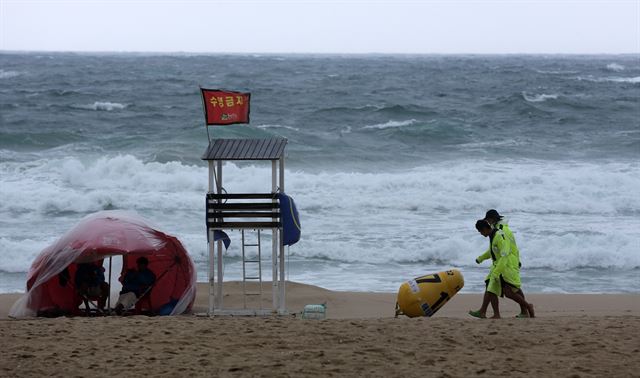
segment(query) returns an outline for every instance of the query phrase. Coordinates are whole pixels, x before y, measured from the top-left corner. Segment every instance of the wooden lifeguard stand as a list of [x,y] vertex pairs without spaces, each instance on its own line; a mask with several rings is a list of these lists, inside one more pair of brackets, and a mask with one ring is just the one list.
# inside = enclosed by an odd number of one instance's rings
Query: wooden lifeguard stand
[[[213,139],[201,159],[208,161],[208,192],[206,196],[206,218],[209,259],[209,316],[222,315],[253,315],[286,314],[285,267],[284,245],[282,236],[283,230],[279,208],[278,193],[284,193],[284,151],[287,141],[284,137],[269,139]],[[215,241],[215,231],[240,230],[242,234],[243,291],[245,306],[241,309],[224,308],[223,300],[224,265],[222,240]],[[223,186],[223,161],[270,161],[272,170],[271,191],[266,193],[227,193]],[[260,299],[260,308],[246,308],[246,296],[257,293],[246,293],[246,281],[258,282],[262,299],[262,279],[260,234],[261,230],[270,230],[272,238],[271,264],[272,268],[272,309],[264,309]],[[245,230],[257,230],[257,244],[246,244],[244,236]],[[245,258],[245,246],[258,247],[257,258]],[[248,264],[257,264],[258,275],[248,276],[245,269]]]

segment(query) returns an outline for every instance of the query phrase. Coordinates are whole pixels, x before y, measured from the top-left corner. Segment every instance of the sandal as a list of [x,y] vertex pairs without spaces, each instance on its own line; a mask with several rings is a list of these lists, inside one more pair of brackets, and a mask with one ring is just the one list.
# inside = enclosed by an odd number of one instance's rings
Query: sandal
[[471,316],[482,319],[486,319],[486,316],[480,313],[480,311],[475,311],[471,310],[468,312]]

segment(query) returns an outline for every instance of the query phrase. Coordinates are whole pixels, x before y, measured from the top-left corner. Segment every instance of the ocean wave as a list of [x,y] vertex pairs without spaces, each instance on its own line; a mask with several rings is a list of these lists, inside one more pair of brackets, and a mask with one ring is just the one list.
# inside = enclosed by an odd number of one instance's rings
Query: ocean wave
[[81,92],[76,90],[62,89],[51,89],[44,92],[51,95],[63,97],[67,96],[83,94],[85,94]]
[[566,70],[534,70],[537,72],[542,74],[561,75],[569,75],[578,73],[578,71]]
[[121,110],[127,108],[128,104],[115,103],[109,102],[99,102],[97,101],[92,104],[80,105],[72,105],[73,108],[88,110],[101,111],[106,111]]
[[629,83],[633,83],[635,84],[640,83],[640,76],[636,76],[638,77],[613,77],[607,78],[604,80],[609,81],[616,82]]
[[433,110],[424,106],[416,105],[401,105],[397,104],[395,105],[391,105],[380,107],[376,110],[376,113],[383,113],[388,116],[404,116],[404,117],[413,115],[418,116],[432,116],[438,113]]
[[517,147],[529,145],[531,142],[528,140],[508,139],[502,140],[494,139],[485,141],[465,143],[457,145],[460,149],[489,149],[497,147]]
[[2,69],[0,69],[0,79],[7,79],[19,76],[21,73],[17,71],[6,71]]
[[75,95],[87,95],[87,93],[82,91],[67,89],[57,89],[43,89],[34,90],[26,89],[18,91],[25,94],[25,96],[29,98],[43,96],[59,97],[63,97]]
[[268,124],[264,124],[262,125],[258,125],[257,128],[264,129],[281,128],[299,132],[301,130],[298,128],[294,127],[285,125],[273,124],[274,125]]
[[363,129],[382,129],[395,128],[413,125],[414,124],[418,122],[416,119],[408,119],[410,120],[400,121],[395,121],[391,120],[385,123],[380,124],[368,125],[361,128]]
[[24,153],[2,148],[0,148],[0,161],[9,162],[18,161],[29,158],[33,158],[33,156],[30,156]]
[[506,110],[513,111],[523,116],[529,117],[532,114],[538,114],[542,115],[546,114],[550,114],[550,111],[546,110],[542,107],[535,104],[547,100],[547,98],[535,96],[527,98],[528,96],[523,91],[502,96],[499,96],[480,105],[486,111],[497,111],[501,112]]
[[21,103],[0,103],[0,109],[17,109],[21,107],[22,106]]
[[[412,241],[402,240],[397,238],[386,241],[378,238],[369,242],[347,243],[343,241],[319,240],[302,240],[295,250],[295,255],[300,257],[322,259],[350,263],[361,263],[383,264],[387,263],[432,265],[466,267],[476,267],[475,258],[485,250],[488,242],[478,235],[469,232],[462,235],[441,235],[437,238],[423,238]],[[634,237],[622,235],[617,239],[620,244],[603,255],[603,247],[610,235],[595,235],[591,237],[553,237],[537,238],[515,228],[522,264],[528,269],[536,268],[554,271],[567,271],[586,268],[632,270],[640,269],[640,254],[634,247]],[[378,250],[387,252],[378,254]]]
[[[207,173],[199,167],[193,167],[176,162],[160,163],[152,162],[146,163],[130,155],[121,155],[110,157],[104,157],[92,162],[84,162],[76,158],[41,160],[35,162],[0,165],[0,172],[3,177],[13,177],[6,181],[2,180],[0,192],[8,200],[0,205],[0,212],[4,211],[18,213],[37,212],[54,216],[58,213],[85,213],[108,209],[150,208],[160,205],[167,209],[174,207],[195,205],[193,197],[185,196],[185,191],[196,188],[202,192],[206,191],[206,176],[199,176]],[[39,198],[35,202],[29,198]]]
[[[297,202],[303,225],[303,239],[292,250],[298,257],[380,264],[390,261],[400,263],[433,262],[459,266],[472,266],[474,257],[484,250],[486,241],[473,230],[473,222],[492,206],[512,217],[524,263],[529,267],[547,267],[558,270],[589,266],[635,269],[640,265],[640,251],[637,247],[640,227],[640,198],[635,194],[640,184],[640,165],[628,163],[595,163],[516,161],[468,161],[435,163],[408,170],[370,173],[286,171],[287,189]],[[117,155],[88,161],[72,158],[0,163],[0,224],[11,226],[4,231],[13,238],[2,241],[5,247],[26,256],[21,262],[0,260],[0,271],[26,271],[34,252],[56,237],[57,228],[70,226],[85,214],[104,209],[135,210],[185,240],[192,255],[204,260],[207,253],[202,221],[203,199],[207,189],[207,167],[171,162],[145,162],[131,155]],[[270,167],[224,164],[224,188],[229,192],[260,192],[270,190],[271,172]],[[25,227],[37,228],[42,239],[30,240],[31,236],[20,239]],[[227,254],[237,256],[240,252],[236,238]]]
[[40,252],[44,248],[56,239],[50,237],[45,239],[37,240],[27,238],[15,239],[17,238],[0,237],[0,249],[2,252],[2,258],[0,261],[0,271],[12,273],[26,272],[35,258]]
[[434,110],[420,105],[406,105],[395,104],[391,105],[368,105],[357,107],[334,107],[324,108],[314,111],[315,114],[331,113],[334,118],[339,117],[342,115],[352,115],[383,114],[388,117],[392,117],[421,116],[419,117],[431,116],[437,113]]
[[547,100],[552,99],[554,100],[558,98],[558,94],[545,94],[529,95],[525,92],[522,92],[522,96],[526,101],[535,103],[539,102],[543,102]]
[[68,145],[85,139],[81,132],[77,132],[64,130],[59,130],[49,131],[45,129],[41,130],[27,127],[33,123],[26,119],[20,119],[10,122],[13,127],[19,126],[18,131],[10,131],[6,132],[0,131],[0,146],[7,148],[14,149],[19,151],[25,148],[35,148],[39,150],[47,149],[46,155],[55,152],[50,149],[59,146]]
[[351,126],[347,126],[339,131],[339,135],[342,136],[347,135],[345,134],[350,134],[352,132],[352,128]]
[[318,114],[329,113],[334,114],[347,113],[345,114],[355,113],[357,114],[362,113],[373,112],[384,108],[382,106],[366,105],[359,107],[342,107],[344,106],[335,107],[321,108],[314,111],[313,113]]
[[[640,166],[628,163],[591,163],[555,162],[552,166],[542,162],[505,162],[462,161],[458,163],[434,164],[396,172],[362,173],[351,172],[319,173],[298,172],[287,174],[291,186],[304,193],[305,204],[322,212],[358,208],[388,210],[400,207],[392,198],[399,194],[403,199],[401,208],[422,212],[440,211],[442,203],[448,203],[448,211],[454,212],[465,211],[479,202],[497,202],[506,207],[529,213],[584,215],[616,215],[640,212],[640,197],[633,194],[640,185]],[[173,161],[163,163],[143,161],[131,155],[105,156],[93,161],[84,161],[77,158],[58,158],[25,162],[3,162],[0,166],[0,194],[5,200],[0,203],[0,211],[34,212],[42,209],[83,212],[101,210],[106,203],[119,208],[157,208],[159,203],[168,210],[194,204],[196,209],[200,207],[201,195],[207,189],[206,168]],[[225,165],[225,187],[230,191],[262,191],[264,182],[271,183],[271,170],[258,166],[238,166],[230,163]],[[507,190],[503,185],[503,176],[509,177],[508,196],[502,199]]]
[[615,72],[620,72],[625,70],[625,67],[619,64],[615,63],[611,63],[606,66],[606,68],[607,70]]
[[601,82],[606,82],[629,83],[636,84],[640,83],[640,76],[632,77],[599,77],[587,76],[585,77],[579,76],[575,78],[580,81]]

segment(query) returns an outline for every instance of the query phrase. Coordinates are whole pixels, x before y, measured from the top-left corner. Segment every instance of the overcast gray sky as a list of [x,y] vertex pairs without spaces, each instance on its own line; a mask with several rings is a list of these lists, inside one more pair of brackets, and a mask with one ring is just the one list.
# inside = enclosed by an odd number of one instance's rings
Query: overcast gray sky
[[120,1],[0,0],[0,50],[189,52],[322,53],[640,53],[640,0],[578,1],[561,0],[457,1],[267,1],[154,1],[144,0]]

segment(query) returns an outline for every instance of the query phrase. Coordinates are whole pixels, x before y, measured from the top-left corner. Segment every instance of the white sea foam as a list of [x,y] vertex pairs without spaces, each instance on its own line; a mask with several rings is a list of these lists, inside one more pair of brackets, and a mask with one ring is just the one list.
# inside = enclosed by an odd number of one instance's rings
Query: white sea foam
[[[188,188],[196,188],[200,191],[206,190],[206,176],[198,177],[193,170],[205,174],[200,168],[185,166],[177,162],[164,163],[144,163],[129,155],[106,158],[102,158],[90,163],[84,163],[75,158],[45,160],[23,164],[8,164],[0,173],[9,180],[3,180],[0,192],[7,201],[0,205],[0,211],[55,213],[68,211],[82,213],[91,212],[110,207],[122,208],[153,207],[193,206],[182,194]],[[152,198],[143,199],[153,191]]]
[[391,120],[385,123],[381,124],[368,125],[361,128],[364,129],[382,129],[395,128],[413,125],[414,124],[418,122],[416,119],[408,119],[410,120],[401,121],[397,121]]
[[[334,262],[382,264],[387,262],[466,266],[474,266],[474,257],[486,248],[487,241],[476,233],[473,224],[489,207],[511,216],[525,266],[565,270],[580,267],[640,269],[640,251],[636,241],[640,239],[640,196],[636,195],[640,184],[640,166],[636,163],[488,162],[466,161],[431,164],[409,170],[371,173],[334,172],[286,172],[288,193],[294,197],[301,213],[303,237],[290,251],[299,258],[316,258]],[[3,162],[0,166],[0,222],[4,226],[0,247],[13,257],[0,259],[0,271],[26,271],[36,253],[78,221],[84,214],[107,208],[134,210],[182,240],[196,261],[206,261],[207,252],[203,218],[203,198],[207,188],[207,168],[178,163],[146,163],[132,156],[122,155],[87,161],[71,158],[22,162]],[[245,166],[226,164],[224,168],[225,189],[231,192],[259,192],[269,190],[271,174],[269,165]],[[227,254],[237,257],[240,253],[237,234]]]
[[579,80],[595,82],[610,82],[627,83],[631,83],[635,84],[640,83],[640,76],[632,77],[597,77],[589,76],[583,77],[579,76],[575,79]]
[[616,72],[620,72],[625,70],[625,67],[619,64],[615,63],[611,63],[606,66],[607,70]]
[[2,69],[0,69],[0,79],[6,79],[16,77],[20,75],[20,72],[14,71],[6,71]]
[[18,272],[25,272],[40,251],[50,243],[48,242],[53,242],[54,239],[45,240],[19,239],[4,237],[0,237],[0,251],[2,251],[2,258],[0,264],[0,269],[1,271],[13,273]]
[[343,135],[350,134],[352,132],[352,128],[351,126],[347,126],[346,128],[339,130],[340,136],[345,136]]
[[258,125],[257,128],[264,129],[269,129],[278,128],[287,129],[295,131],[300,131],[300,129],[295,127],[285,125],[273,124],[264,124],[262,125]]
[[75,105],[74,107],[81,109],[99,111],[107,111],[120,110],[124,109],[129,105],[119,103],[105,102],[94,102],[93,104],[79,105]]
[[522,92],[522,95],[525,100],[529,102],[543,102],[550,99],[554,99],[554,100],[558,98],[558,94],[544,94],[530,95],[525,92]]
[[618,82],[629,83],[640,83],[640,76],[635,76],[637,77],[614,77],[606,78],[606,81]]

